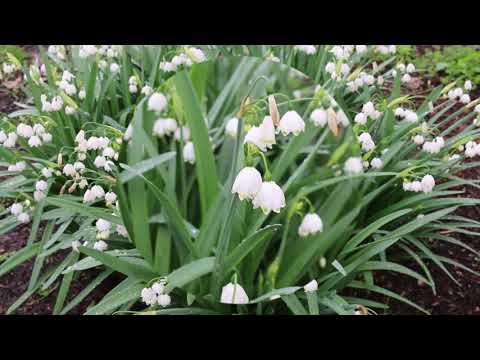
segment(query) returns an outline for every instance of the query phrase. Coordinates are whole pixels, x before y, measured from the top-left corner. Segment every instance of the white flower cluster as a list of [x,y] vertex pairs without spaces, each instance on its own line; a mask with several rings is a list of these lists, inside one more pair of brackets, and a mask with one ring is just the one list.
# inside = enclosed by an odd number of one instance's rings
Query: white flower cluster
[[106,136],[100,137],[92,136],[87,139],[85,137],[85,133],[82,129],[76,136],[75,141],[77,144],[76,150],[78,158],[81,161],[85,160],[87,151],[99,151],[94,161],[94,165],[98,168],[102,168],[108,172],[112,171],[112,167],[114,164],[112,160],[118,160],[119,155],[110,145],[111,142],[109,138],[105,137]]
[[166,283],[165,279],[160,281],[156,282],[150,287],[143,288],[141,292],[141,297],[143,302],[147,305],[152,306],[157,304],[163,307],[169,306],[171,303],[171,297],[166,292],[165,285],[166,287]]
[[175,119],[171,118],[160,118],[155,121],[153,128],[153,134],[159,137],[164,137],[165,135],[169,135],[174,134],[178,127],[177,122]]
[[362,173],[364,168],[362,160],[360,157],[351,157],[346,160],[346,161],[344,165],[344,170],[346,174],[351,175]]
[[349,65],[346,63],[338,63],[338,67],[336,63],[332,62],[328,62],[325,67],[325,71],[329,74],[333,80],[339,80],[345,77],[349,74],[351,69]]
[[65,53],[66,55],[65,47],[62,45],[49,45],[47,52],[51,55],[61,60],[65,60]]
[[457,100],[464,104],[466,104],[470,103],[471,99],[469,94],[468,93],[464,93],[464,90],[469,91],[472,89],[472,85],[471,81],[467,80],[464,85],[464,89],[460,88],[462,87],[458,87],[449,91],[448,91],[447,95],[449,99],[455,101]]
[[347,82],[347,89],[351,92],[355,92],[365,84],[369,86],[375,84],[375,77],[362,71],[359,74],[354,80],[350,81]]
[[98,199],[104,199],[105,195],[105,192],[103,188],[99,185],[94,185],[91,189],[87,189],[84,194],[83,201],[85,203],[91,203],[97,200]]
[[317,50],[315,46],[313,45],[295,45],[294,48],[296,50],[304,53],[308,55],[312,55],[316,53]]
[[97,235],[97,239],[103,240],[106,239],[110,236],[110,232],[111,224],[109,221],[102,219],[98,219],[96,222]]
[[36,182],[35,186],[35,190],[33,194],[33,195],[35,201],[39,201],[46,197],[46,192],[48,185],[48,183],[44,180],[40,180]]
[[403,183],[403,187],[404,191],[420,192],[423,191],[424,193],[428,193],[432,191],[435,185],[435,182],[434,177],[428,174],[423,177],[421,181],[406,182],[405,180]]
[[378,119],[381,115],[381,114],[382,113],[375,109],[375,108],[374,104],[370,101],[369,101],[362,106],[362,111],[355,116],[354,121],[356,123],[361,125],[365,125],[366,124],[369,117],[374,120]]
[[97,46],[95,45],[81,45],[79,48],[79,57],[82,58],[86,58],[97,54],[98,50]]
[[41,95],[42,111],[45,112],[50,112],[59,111],[63,108],[64,102],[61,96],[56,96],[50,101],[48,101],[47,96],[44,94]]
[[20,203],[15,203],[11,205],[10,209],[10,213],[15,216],[16,216],[18,221],[25,224],[29,222],[30,222],[30,217],[28,213],[24,211],[23,205]]
[[402,75],[401,82],[403,83],[407,83],[411,81],[412,79],[410,74],[416,71],[415,66],[411,63],[410,62],[407,66],[403,63],[398,63],[395,70],[394,68],[392,71],[392,76],[395,77],[397,76],[397,68],[403,76]]
[[437,137],[430,141],[425,141],[423,144],[423,151],[424,151],[431,154],[438,154],[440,151],[444,146],[445,145],[443,137]]
[[396,45],[377,45],[374,50],[381,54],[386,55],[391,54],[395,54],[396,52]]
[[231,190],[233,194],[238,194],[240,200],[243,201],[244,199],[251,200],[254,208],[261,208],[264,213],[267,214],[272,211],[279,213],[281,208],[285,207],[285,198],[282,190],[274,181],[263,182],[261,174],[254,167],[245,167],[238,173]]
[[8,134],[2,130],[0,130],[0,145],[6,148],[11,148],[15,147],[17,138],[17,134],[14,132],[9,132]]
[[25,169],[26,165],[27,164],[23,161],[21,161],[14,164],[9,165],[7,170],[10,171],[23,171]]
[[360,140],[361,146],[363,151],[367,152],[372,150],[375,149],[375,144],[371,136],[368,132],[362,132],[358,138],[359,142]]
[[65,70],[62,75],[61,81],[57,81],[57,85],[61,91],[62,90],[70,96],[72,96],[76,94],[77,90],[75,84],[72,83],[75,76],[71,73],[69,71]]
[[184,52],[174,56],[170,62],[166,61],[161,62],[159,66],[162,71],[167,72],[173,72],[177,70],[179,66],[183,65],[189,67],[195,63],[201,63],[206,61],[206,56],[202,50],[194,47],[186,48]]
[[477,143],[473,141],[469,141],[465,146],[465,156],[468,158],[472,158],[480,155],[480,144]]
[[399,108],[396,108],[394,113],[396,117],[403,119],[407,122],[412,123],[414,123],[418,121],[418,116],[416,112],[412,110],[408,109],[405,109],[401,107],[397,107]]
[[52,135],[46,131],[42,124],[34,124],[32,128],[32,126],[26,124],[20,123],[16,129],[18,136],[28,139],[28,145],[31,147],[36,147],[40,146],[44,143],[48,143],[52,141]]
[[138,82],[136,77],[131,75],[128,81],[129,85],[129,92],[133,94],[136,93],[137,93],[138,90],[137,85],[138,87]]
[[17,70],[17,66],[16,65],[11,63],[8,63],[4,62],[2,68],[4,73],[6,74],[10,74]]
[[[108,58],[115,58],[119,56],[122,49],[122,45],[102,45],[96,51],[91,48],[86,49],[86,50],[85,54],[88,56],[93,55],[97,52],[99,54]],[[93,46],[91,45],[87,45],[88,47]]]

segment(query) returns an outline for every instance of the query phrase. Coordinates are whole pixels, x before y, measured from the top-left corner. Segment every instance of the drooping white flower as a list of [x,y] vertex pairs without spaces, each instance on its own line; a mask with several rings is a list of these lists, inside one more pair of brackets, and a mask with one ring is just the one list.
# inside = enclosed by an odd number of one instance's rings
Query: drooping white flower
[[150,85],[145,85],[141,90],[141,94],[146,95],[144,96],[149,96],[153,91],[152,87],[148,86]]
[[17,220],[20,221],[20,222],[25,224],[30,222],[30,218],[29,214],[28,214],[24,212],[22,213],[21,213],[17,216]]
[[316,280],[312,280],[304,286],[304,291],[307,292],[312,292],[318,290],[318,284]]
[[300,226],[299,225],[298,232],[299,236],[304,237],[318,233],[323,231],[323,223],[320,217],[315,213],[310,213],[306,215],[305,215]]
[[95,201],[96,197],[92,190],[88,189],[87,189],[84,194],[83,198],[83,202],[85,203],[89,203]]
[[98,168],[103,168],[105,166],[106,162],[107,161],[105,157],[101,156],[97,156],[94,161],[94,165]]
[[21,123],[17,127],[17,134],[22,137],[27,138],[29,138],[34,135],[34,131],[32,127],[29,125]]
[[428,193],[432,191],[434,186],[435,186],[435,182],[434,177],[428,174],[424,176],[421,181],[422,190],[424,193]]
[[379,169],[383,166],[383,161],[379,158],[376,157],[371,160],[370,164],[372,168]]
[[372,139],[370,134],[365,132],[362,132],[359,137],[359,141],[360,141],[362,146],[362,150],[367,152],[374,149],[375,148],[375,144]]
[[75,176],[76,172],[76,171],[73,165],[67,163],[63,168],[63,173],[67,176],[71,176],[71,177]]
[[40,139],[37,135],[34,135],[30,137],[28,141],[28,145],[31,147],[38,147],[42,145],[42,141]]
[[356,45],[355,47],[355,51],[360,54],[361,54],[367,51],[367,46],[365,45]]
[[399,107],[397,108],[396,108],[394,113],[396,117],[404,118],[405,116],[405,110],[403,108]]
[[107,192],[105,195],[105,200],[107,204],[114,204],[117,199],[117,195],[113,192]]
[[229,283],[222,287],[221,297],[220,302],[226,304],[248,304],[249,300],[248,296],[243,288],[237,283]]
[[189,141],[184,146],[183,151],[183,155],[184,161],[189,162],[187,163],[194,164],[195,162],[195,155],[194,146],[193,142]]
[[45,131],[45,129],[42,124],[34,124],[33,129],[33,130],[36,135],[40,135],[44,133]]
[[47,182],[43,180],[40,180],[36,182],[35,186],[36,190],[41,191],[45,191],[47,189],[48,185],[48,183]]
[[45,133],[41,134],[42,139],[44,143],[48,143],[52,141],[52,135],[49,133]]
[[169,306],[171,303],[171,297],[167,294],[159,294],[157,298],[158,305],[162,306],[163,307]]
[[271,181],[269,182],[263,182],[261,186],[259,191],[254,198],[252,204],[255,209],[260,207],[265,214],[267,214],[271,211],[274,211],[275,213],[279,213],[281,208],[285,207],[285,197],[283,191],[275,182]]
[[97,240],[99,241],[95,241],[93,248],[98,251],[102,252],[108,249],[108,245],[105,241],[101,240]]
[[21,213],[23,212],[23,205],[20,203],[15,203],[11,205],[10,210],[11,214],[15,216],[17,216]]
[[117,74],[120,70],[120,66],[116,63],[112,63],[110,66],[110,72],[113,74]]
[[328,117],[327,112],[322,108],[318,108],[314,110],[313,111],[310,116],[310,119],[316,127],[317,126],[324,127],[327,123]]
[[65,109],[66,116],[67,115],[74,115],[76,113],[76,109],[75,108],[70,106],[66,106]]
[[367,121],[367,117],[363,112],[356,114],[355,119],[354,117],[354,122],[359,124],[361,125],[365,125]]
[[345,173],[350,174],[355,174],[362,173],[363,171],[363,167],[361,158],[357,157],[351,157],[345,162],[344,167],[344,169]]
[[131,139],[133,132],[133,128],[132,123],[130,123],[127,128],[124,134],[124,140],[128,140],[127,141]]
[[410,63],[406,66],[406,72],[410,74],[411,73],[415,72],[415,68],[414,64]]
[[402,84],[403,83],[407,83],[411,81],[411,76],[407,73],[403,75],[401,79]]
[[236,117],[229,119],[226,124],[225,130],[226,134],[233,138],[236,138],[237,134],[238,122],[238,118],[234,118]]
[[128,232],[125,226],[121,225],[118,224],[116,227],[116,231],[121,235],[125,237],[128,237]]
[[375,116],[375,109],[374,104],[370,101],[366,103],[362,106],[362,111],[366,116],[370,116],[371,117]]
[[157,302],[157,295],[153,289],[149,288],[143,288],[141,292],[142,301],[147,305],[152,306],[150,305],[155,305]]
[[180,140],[183,135],[183,140],[184,142],[188,142],[190,139],[190,129],[187,127],[179,127],[175,130],[174,135],[174,139],[178,141],[180,141]]
[[48,178],[52,176],[52,170],[48,168],[46,168],[46,167],[42,169],[41,172],[44,177]]
[[161,137],[165,135],[169,135],[173,133],[177,130],[177,123],[175,119],[170,118],[164,119],[165,118],[160,118],[155,121],[153,128],[153,134],[158,136]]
[[186,51],[187,54],[193,62],[198,63],[200,63],[206,61],[206,56],[202,50],[198,48],[193,47],[189,47]]
[[42,191],[36,190],[35,192],[34,190],[33,196],[34,200],[38,202],[39,201],[46,197],[45,193]]
[[103,188],[99,185],[94,185],[91,189],[91,190],[96,198],[103,198],[105,194],[105,192]]
[[74,240],[73,242],[72,240],[71,246],[73,251],[78,252],[79,252],[79,246],[81,246],[81,244],[79,240]]
[[303,120],[300,116],[296,111],[287,111],[281,118],[279,124],[278,129],[283,135],[287,135],[291,133],[296,136],[301,133],[305,131],[305,124]]
[[109,221],[102,219],[98,219],[96,222],[96,226],[97,230],[101,232],[101,231],[105,231],[110,230],[111,226],[111,224]]
[[2,130],[0,130],[0,143],[2,143],[7,140],[8,137],[6,133]]
[[471,81],[470,80],[466,80],[464,84],[464,88],[467,92],[468,91],[472,90],[473,86]]
[[148,101],[148,110],[159,112],[163,111],[165,108],[167,104],[167,100],[164,94],[160,93],[153,93],[150,97]]
[[261,175],[255,168],[251,167],[244,167],[238,174],[233,184],[231,192],[234,194],[237,193],[241,202],[245,199],[249,199],[253,200],[260,190],[262,186],[262,179]]
[[424,137],[421,135],[416,135],[413,139],[414,143],[417,145],[422,145],[425,141]]
[[155,282],[151,287],[152,290],[158,295],[160,295],[164,293],[165,289],[165,282],[159,281],[157,282]]
[[471,100],[469,95],[468,94],[464,94],[460,97],[459,101],[464,104],[466,104],[470,103]]
[[250,129],[246,135],[244,142],[249,143],[256,146],[259,150],[264,151],[271,148],[276,142],[275,137],[275,130],[272,118],[270,116],[266,116],[263,121],[261,125],[258,127],[255,126]]
[[79,92],[78,95],[79,99],[83,100],[84,99],[86,98],[86,93],[85,89],[82,88]]

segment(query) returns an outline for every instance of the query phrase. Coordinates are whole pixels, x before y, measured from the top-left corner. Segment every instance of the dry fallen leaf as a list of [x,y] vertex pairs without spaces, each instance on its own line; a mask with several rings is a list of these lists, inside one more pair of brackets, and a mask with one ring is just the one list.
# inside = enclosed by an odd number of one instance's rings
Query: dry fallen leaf
[[328,120],[328,125],[330,129],[336,138],[338,136],[339,132],[338,124],[337,120],[337,116],[335,112],[332,108],[330,108],[327,110]]
[[273,95],[270,95],[268,98],[269,108],[269,112],[273,122],[275,126],[277,126],[279,121],[279,115],[277,106],[276,101]]

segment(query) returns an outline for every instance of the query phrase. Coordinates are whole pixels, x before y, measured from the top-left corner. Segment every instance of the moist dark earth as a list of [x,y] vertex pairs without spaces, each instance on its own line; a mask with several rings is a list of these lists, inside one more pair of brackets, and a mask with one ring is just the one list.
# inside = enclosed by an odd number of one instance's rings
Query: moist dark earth
[[[375,276],[375,284],[394,291],[434,314],[451,315],[480,315],[480,277],[457,267],[445,265],[459,282],[458,286],[439,268],[431,262],[429,268],[436,285],[437,292],[435,296],[430,287],[404,275],[392,272],[377,272]],[[34,261],[30,259],[0,278],[0,314],[4,314],[7,310],[27,289]],[[60,282],[56,281],[49,291],[41,295],[35,294],[16,310],[15,314],[51,314],[54,306]],[[443,242],[431,244],[434,253],[450,258],[480,273],[480,258],[463,248]],[[17,227],[13,232],[0,236],[0,257],[4,254],[21,249],[26,244],[29,233],[29,225]],[[69,314],[83,314],[89,306],[96,303],[111,289],[118,283],[118,277],[112,276],[106,279],[77,306],[71,310]],[[368,298],[389,304],[389,309],[383,313],[397,315],[424,314],[410,306],[395,300],[370,293]],[[21,101],[24,97],[21,91],[11,92],[0,87],[0,112],[8,113],[16,109],[15,101]],[[100,270],[91,270],[80,273],[79,277],[73,280],[66,303],[77,295],[98,274]],[[457,214],[474,219],[480,219],[480,206],[470,206],[458,209]],[[480,237],[457,234],[450,234],[475,249],[480,251]],[[66,252],[58,252],[46,260],[43,271],[63,260]],[[416,91],[431,88],[439,83],[438,79],[432,78],[429,85],[426,79],[417,80]],[[480,179],[480,169],[473,168],[456,175],[468,179]],[[462,188],[465,192],[464,197],[480,198],[480,189],[467,186]],[[415,262],[405,262],[402,264],[422,273]],[[416,48],[420,54],[432,45],[420,45]],[[33,54],[34,47],[30,46],[25,48]],[[473,99],[480,95],[477,90],[477,94],[471,94]]]

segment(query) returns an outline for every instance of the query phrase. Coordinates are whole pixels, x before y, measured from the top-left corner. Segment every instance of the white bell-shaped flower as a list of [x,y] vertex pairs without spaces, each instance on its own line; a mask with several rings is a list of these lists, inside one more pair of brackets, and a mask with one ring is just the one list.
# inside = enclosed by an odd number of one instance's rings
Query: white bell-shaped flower
[[348,174],[355,174],[362,173],[363,171],[363,166],[361,158],[357,157],[352,157],[346,160],[344,167],[344,171]]
[[283,135],[287,135],[292,133],[296,136],[301,133],[305,131],[305,124],[303,120],[300,116],[296,111],[287,111],[281,118],[279,124],[278,129]]
[[225,130],[226,134],[233,138],[236,138],[237,134],[238,123],[238,119],[236,118],[232,118],[230,119],[229,119],[226,125]]
[[327,124],[328,116],[326,111],[322,108],[317,108],[312,112],[310,116],[310,120],[312,121],[315,126],[323,127]]
[[424,193],[428,193],[432,191],[435,185],[435,182],[434,177],[428,174],[424,176],[421,181],[422,190]]
[[234,182],[231,190],[233,194],[237,193],[241,202],[245,199],[254,199],[260,190],[262,186],[262,179],[261,175],[255,168],[251,167],[244,167],[238,174]]
[[249,300],[248,296],[243,288],[237,283],[228,283],[227,285],[223,286],[221,296],[220,302],[226,304],[248,304]]
[[190,163],[190,164],[194,164],[195,162],[195,154],[193,142],[189,141],[184,146],[183,151],[183,155],[184,161]]
[[312,292],[317,290],[318,288],[318,284],[316,280],[312,280],[304,286],[304,291],[307,292]]
[[149,110],[153,111],[160,112],[164,110],[167,104],[167,100],[165,96],[161,93],[153,93],[150,97],[147,105]]
[[275,182],[271,181],[269,182],[263,182],[259,192],[257,194],[253,200],[253,208],[259,208],[259,206],[266,215],[271,211],[274,211],[275,213],[279,213],[281,208],[285,207],[285,197],[283,191]]
[[310,213],[306,215],[305,215],[300,226],[299,225],[298,232],[299,236],[304,237],[318,233],[323,231],[323,223],[321,219],[318,214],[314,213]]

